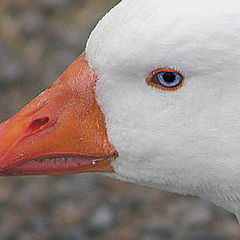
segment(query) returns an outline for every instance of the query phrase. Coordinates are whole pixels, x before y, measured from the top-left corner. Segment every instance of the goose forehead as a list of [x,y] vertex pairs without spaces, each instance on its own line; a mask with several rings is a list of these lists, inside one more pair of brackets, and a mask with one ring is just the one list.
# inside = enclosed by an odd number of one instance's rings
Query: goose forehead
[[144,74],[153,68],[157,68],[163,66],[178,68],[191,74],[197,73],[201,70],[211,71],[212,70],[217,71],[227,64],[233,68],[239,66],[239,62],[235,62],[240,58],[240,37],[238,27],[240,23],[240,17],[238,13],[240,5],[236,0],[230,0],[227,5],[223,5],[225,1],[184,1],[184,6],[175,0],[164,1],[160,0],[142,1],[124,0],[108,14],[106,15],[93,32],[87,44],[87,52],[90,63],[99,71],[117,71],[132,72],[138,70],[140,74]]

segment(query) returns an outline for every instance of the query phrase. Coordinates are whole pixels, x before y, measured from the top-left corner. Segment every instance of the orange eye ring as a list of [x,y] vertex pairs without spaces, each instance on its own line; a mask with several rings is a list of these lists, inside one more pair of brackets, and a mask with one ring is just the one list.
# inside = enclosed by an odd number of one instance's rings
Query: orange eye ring
[[[146,79],[147,84],[151,86],[156,87],[162,90],[167,91],[175,91],[182,87],[184,82],[184,76],[179,72],[174,70],[168,69],[166,69],[162,68],[164,69],[159,69],[152,71]],[[164,79],[165,76],[165,81]]]

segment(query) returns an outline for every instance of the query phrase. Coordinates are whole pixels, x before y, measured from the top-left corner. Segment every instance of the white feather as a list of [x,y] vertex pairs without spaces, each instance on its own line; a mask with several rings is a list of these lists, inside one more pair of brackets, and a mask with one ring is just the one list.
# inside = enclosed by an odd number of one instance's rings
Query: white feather
[[[221,0],[190,0],[124,0],[102,19],[93,32],[87,44],[87,56],[90,63],[100,76],[97,87],[98,101],[105,115],[110,140],[121,156],[113,164],[117,178],[184,194],[193,194],[209,200],[240,216],[240,77],[240,2],[236,0],[225,1]],[[182,88],[174,92],[168,92],[148,86],[144,80],[150,72],[161,67],[173,68],[183,73],[185,77],[185,82]]]

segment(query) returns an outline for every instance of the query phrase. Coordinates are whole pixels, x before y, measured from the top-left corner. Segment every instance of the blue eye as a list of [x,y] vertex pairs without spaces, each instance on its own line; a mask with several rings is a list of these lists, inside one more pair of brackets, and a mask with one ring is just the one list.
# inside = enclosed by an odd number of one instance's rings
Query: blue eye
[[181,84],[183,79],[182,75],[179,74],[174,72],[160,72],[156,73],[156,81],[161,85],[164,87],[169,88],[174,88]]
[[174,70],[167,69],[161,68],[162,69],[158,69],[150,73],[148,77],[146,79],[147,84],[167,91],[174,91],[178,89],[183,86],[184,79],[183,75],[181,73]]

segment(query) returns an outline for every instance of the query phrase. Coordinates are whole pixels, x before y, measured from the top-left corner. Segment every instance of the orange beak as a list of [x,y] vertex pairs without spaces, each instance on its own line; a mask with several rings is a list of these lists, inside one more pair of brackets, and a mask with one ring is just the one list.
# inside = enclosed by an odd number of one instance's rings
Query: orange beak
[[115,172],[111,166],[111,161],[116,158],[118,154],[108,139],[104,116],[96,100],[95,87],[97,79],[97,75],[90,68],[85,58],[85,54],[83,54],[74,61],[52,86],[41,94],[13,117],[0,125],[0,176],[27,175],[49,175],[68,174],[86,172]]

